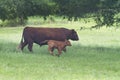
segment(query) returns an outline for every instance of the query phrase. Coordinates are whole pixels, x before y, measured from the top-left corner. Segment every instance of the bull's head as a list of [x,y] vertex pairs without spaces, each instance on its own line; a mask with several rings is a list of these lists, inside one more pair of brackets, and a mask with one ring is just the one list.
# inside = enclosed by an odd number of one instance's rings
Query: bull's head
[[74,29],[70,30],[70,32],[69,39],[77,41],[78,39],[79,41],[79,38],[76,31]]

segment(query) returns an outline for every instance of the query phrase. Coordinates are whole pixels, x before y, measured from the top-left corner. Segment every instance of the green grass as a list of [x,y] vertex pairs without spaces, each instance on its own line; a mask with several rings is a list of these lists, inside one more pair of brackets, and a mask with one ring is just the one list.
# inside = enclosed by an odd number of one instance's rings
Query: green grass
[[[71,41],[72,45],[71,47],[67,47],[67,52],[62,54],[60,57],[52,56],[51,56],[47,50],[47,46],[40,47],[39,45],[34,44],[33,49],[34,53],[30,53],[26,47],[23,52],[17,51],[16,48],[18,45],[20,41],[23,28],[24,27],[17,27],[7,28],[9,27],[4,28],[0,28],[0,80],[119,80],[120,78],[120,48],[120,33],[120,29],[116,30],[109,28],[108,29],[104,28],[100,29],[100,30],[77,30],[79,27],[78,25],[77,27],[73,27],[76,29],[78,33],[80,40],[78,41]],[[69,23],[64,26],[67,28],[72,28],[72,26],[75,26],[79,24],[77,23]],[[64,25],[58,24],[58,26],[55,22],[55,24],[51,24],[39,25],[41,26],[52,25],[60,27]],[[57,53],[57,51],[54,52]]]

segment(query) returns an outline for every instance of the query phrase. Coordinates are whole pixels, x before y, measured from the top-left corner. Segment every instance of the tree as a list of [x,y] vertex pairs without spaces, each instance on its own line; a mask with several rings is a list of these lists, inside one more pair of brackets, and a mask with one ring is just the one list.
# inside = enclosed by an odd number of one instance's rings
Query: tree
[[29,16],[39,15],[47,17],[45,16],[47,16],[54,13],[53,12],[54,8],[53,10],[54,3],[53,3],[49,0],[0,0],[0,10],[1,10],[0,14],[0,18],[2,21],[7,20],[15,20],[20,24],[24,24],[24,20],[25,22]]
[[[52,0],[55,1],[59,8],[58,12],[57,13],[58,15],[62,15],[67,16],[70,21],[73,16],[75,20],[77,17],[88,17],[94,14],[95,18],[96,16],[95,21],[97,18],[97,23],[99,23],[102,27],[102,25],[106,25],[108,26],[113,25],[114,21],[114,17],[116,13],[117,12],[118,12],[120,8],[119,9],[120,3],[120,1],[118,0]],[[118,3],[119,1],[119,5]]]
[[118,0],[101,0],[99,6],[100,4],[99,9],[98,13],[102,16],[97,17],[100,18],[98,17],[103,17],[103,18],[102,22],[100,19],[100,23],[101,21],[103,25],[105,25],[109,26],[113,25],[114,21],[115,23],[114,17],[115,15],[118,11],[118,4],[117,6]]
[[99,2],[99,0],[54,0],[59,7],[59,10],[57,14],[62,15],[64,15],[70,17],[81,17],[85,15],[86,14],[96,11],[98,9],[97,6]]
[[0,7],[2,10],[0,13],[0,17],[3,21],[6,20],[16,20],[21,24],[25,23],[24,22],[24,19],[25,21],[30,14],[31,10],[32,5],[31,7],[31,2],[28,0],[1,0],[0,3]]
[[[68,18],[68,20],[72,20],[74,17],[74,20],[77,20],[78,18],[85,17],[92,17],[94,15],[96,22],[97,23],[101,25],[106,25],[108,26],[113,25],[114,21],[115,22],[115,18],[113,17],[120,12],[120,7],[119,9],[120,3],[120,1],[118,0],[0,0],[0,18],[2,21],[9,20],[16,20],[19,24],[23,24],[27,19],[30,16],[35,16],[40,15],[38,16],[43,16],[44,20],[46,20],[46,17],[50,15],[54,15],[63,16]],[[116,20],[117,21],[119,21],[119,19]]]
[[34,11],[33,15],[36,15],[43,16],[43,17],[45,20],[47,15],[48,16],[54,14],[56,10],[55,7],[55,3],[50,0],[40,0],[42,1],[38,0],[33,0],[32,3],[33,3],[32,8],[33,6],[33,13]]

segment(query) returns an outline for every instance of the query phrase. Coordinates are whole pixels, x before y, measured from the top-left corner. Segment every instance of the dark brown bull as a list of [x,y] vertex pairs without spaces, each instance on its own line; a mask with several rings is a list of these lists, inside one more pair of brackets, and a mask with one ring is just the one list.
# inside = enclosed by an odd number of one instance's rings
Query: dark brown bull
[[79,40],[78,36],[75,30],[71,29],[73,30],[71,30],[64,28],[45,28],[31,27],[25,27],[23,31],[22,37],[19,47],[19,49],[23,50],[23,49],[27,44],[28,46],[29,51],[33,51],[32,50],[33,43],[39,44],[41,46],[42,45],[46,45],[47,43],[42,44],[41,42],[47,40],[55,40],[62,41],[69,40],[70,39],[75,41]]

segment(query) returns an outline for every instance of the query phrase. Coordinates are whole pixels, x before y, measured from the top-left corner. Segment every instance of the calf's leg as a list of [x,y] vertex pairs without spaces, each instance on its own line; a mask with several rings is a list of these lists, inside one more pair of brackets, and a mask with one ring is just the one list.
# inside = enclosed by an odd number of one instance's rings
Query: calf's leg
[[63,51],[66,52],[66,48],[64,48]]
[[61,48],[56,49],[58,50],[58,52],[57,56],[59,57],[60,56],[62,52]]
[[53,52],[54,48],[48,47],[48,50],[52,56],[53,55],[55,54]]

